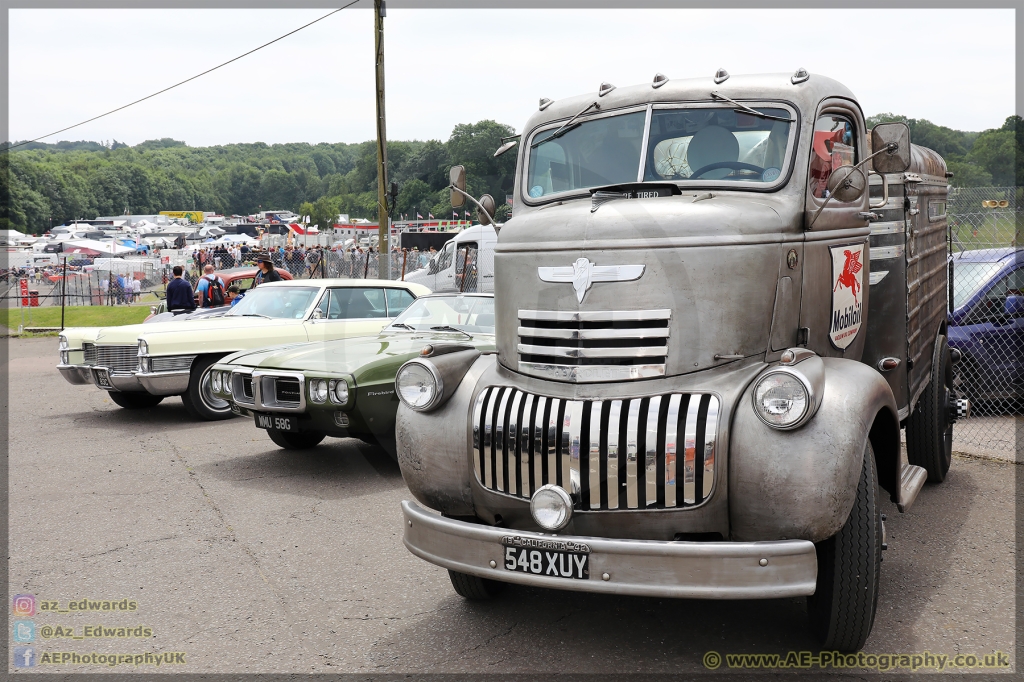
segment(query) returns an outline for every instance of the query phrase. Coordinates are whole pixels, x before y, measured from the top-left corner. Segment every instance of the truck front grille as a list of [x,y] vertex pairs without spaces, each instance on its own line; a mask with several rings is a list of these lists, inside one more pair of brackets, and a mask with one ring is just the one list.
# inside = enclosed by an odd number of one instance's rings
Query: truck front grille
[[138,349],[137,345],[125,346],[106,346],[89,343],[83,343],[83,352],[85,364],[109,368],[114,373],[123,374],[136,372],[138,365]]
[[[708,393],[679,393],[643,398],[597,401],[577,401],[534,395],[507,386],[485,388],[478,397],[473,412],[474,466],[477,479],[487,489],[526,499],[541,486],[554,483],[573,495],[579,509],[601,510],[673,508],[696,506],[711,496],[714,487],[719,399]],[[678,440],[683,439],[682,453],[678,449]]]
[[519,310],[518,370],[524,373],[556,380],[584,383],[650,378],[664,375],[668,352],[670,309],[641,311],[553,311]]

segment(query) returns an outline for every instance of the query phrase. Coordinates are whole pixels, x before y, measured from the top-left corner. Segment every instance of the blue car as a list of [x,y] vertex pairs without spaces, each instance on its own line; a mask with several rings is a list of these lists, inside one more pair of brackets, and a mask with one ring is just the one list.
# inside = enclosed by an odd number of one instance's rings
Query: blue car
[[1024,267],[1024,248],[1001,248],[962,252],[952,256],[954,270],[953,305],[948,317],[948,341],[950,348],[959,351],[962,357],[956,365],[954,381],[960,396],[976,401],[1019,402],[1024,395]]

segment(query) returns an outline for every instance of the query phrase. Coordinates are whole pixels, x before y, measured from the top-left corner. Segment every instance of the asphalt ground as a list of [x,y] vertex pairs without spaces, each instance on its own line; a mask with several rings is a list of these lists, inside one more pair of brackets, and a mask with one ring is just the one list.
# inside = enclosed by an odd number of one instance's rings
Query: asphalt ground
[[[184,663],[65,664],[9,668],[10,672],[341,673],[702,673],[706,654],[818,652],[807,629],[804,600],[695,601],[591,595],[511,586],[493,603],[468,603],[453,593],[446,572],[415,557],[403,547],[399,501],[410,498],[398,468],[384,453],[353,440],[332,440],[303,454],[280,450],[246,418],[206,424],[190,420],[177,397],[147,411],[124,411],[93,387],[68,385],[56,371],[56,339],[9,339],[9,587],[11,595],[32,594],[36,599],[34,621],[36,661],[46,654],[184,654]],[[926,486],[907,515],[884,503],[888,536],[876,622],[864,652],[948,655],[1014,653],[1014,491],[1016,466],[1012,461],[957,455],[945,484]],[[73,639],[88,627],[152,628],[140,637]],[[136,602],[133,611],[70,611],[81,599]]]

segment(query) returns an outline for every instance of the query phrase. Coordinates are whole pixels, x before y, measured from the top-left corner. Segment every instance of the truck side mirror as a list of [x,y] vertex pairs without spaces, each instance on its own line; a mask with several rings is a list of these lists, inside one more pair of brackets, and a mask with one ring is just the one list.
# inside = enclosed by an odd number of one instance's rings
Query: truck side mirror
[[1014,319],[1024,317],[1024,296],[1020,295],[1008,295],[1005,300],[1004,309],[1006,317]]
[[450,183],[452,188],[450,191],[450,205],[454,208],[459,208],[465,204],[465,195],[455,190],[460,190],[465,193],[466,187],[466,175],[465,168],[459,164],[450,168]]
[[867,179],[861,167],[847,165],[837,169],[828,177],[827,186],[830,195],[840,202],[847,203],[857,200],[863,193],[867,186]]
[[488,194],[484,194],[479,201],[480,206],[484,209],[483,211],[477,210],[478,221],[483,225],[487,225],[491,224],[491,218],[494,214],[496,207],[494,199]]
[[871,147],[873,152],[879,152],[887,147],[891,148],[884,153],[877,154],[872,160],[874,170],[880,174],[895,173],[903,173],[910,165],[911,159],[910,136],[909,128],[905,123],[899,122],[878,124],[871,130]]

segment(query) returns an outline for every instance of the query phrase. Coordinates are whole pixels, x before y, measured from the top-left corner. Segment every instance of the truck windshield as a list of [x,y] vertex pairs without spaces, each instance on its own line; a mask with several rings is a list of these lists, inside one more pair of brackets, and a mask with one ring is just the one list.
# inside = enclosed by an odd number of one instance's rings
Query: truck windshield
[[[731,105],[696,108],[655,109],[652,113],[646,152],[642,153],[646,111],[583,120],[559,138],[538,145],[531,150],[524,191],[533,200],[559,193],[638,181],[661,182],[697,181],[774,183],[781,178],[792,125],[789,121],[764,118],[740,111]],[[756,111],[787,120],[792,114],[784,108],[756,106]],[[557,131],[558,125],[535,134],[534,144]],[[641,159],[646,159],[642,177],[640,171]]]

